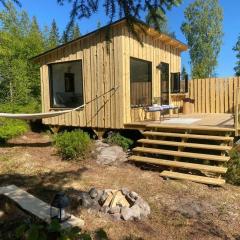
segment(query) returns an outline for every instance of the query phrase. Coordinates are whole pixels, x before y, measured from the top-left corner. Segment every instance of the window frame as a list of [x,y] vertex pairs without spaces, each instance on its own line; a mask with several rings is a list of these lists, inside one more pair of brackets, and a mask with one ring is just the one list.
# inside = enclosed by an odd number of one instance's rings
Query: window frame
[[[85,102],[84,95],[84,90],[83,67],[83,61],[82,59],[78,59],[78,60],[65,61],[61,62],[47,64],[48,69],[48,73],[49,91],[50,109],[59,109],[57,110],[66,109],[74,109],[74,107],[60,107],[54,106],[53,101],[53,73],[52,66],[55,65],[63,64],[67,63],[80,62],[82,71],[81,70],[82,87],[82,100],[83,100],[82,104],[83,106]],[[65,87],[65,83],[64,81],[64,85]],[[75,89],[75,86],[74,87]]]
[[[147,104],[141,103],[143,104],[133,104],[131,101],[132,97],[131,96],[131,84],[134,83],[150,83],[150,96],[148,96],[150,101],[147,105],[151,105],[152,103],[152,91],[153,73],[153,62],[148,60],[134,57],[130,56],[129,61],[129,76],[130,84],[130,104],[131,108],[137,108],[145,106]],[[148,81],[132,81],[131,74],[131,60],[135,60],[140,62],[144,62],[148,64],[149,64],[148,69],[148,73],[149,73],[148,77]]]

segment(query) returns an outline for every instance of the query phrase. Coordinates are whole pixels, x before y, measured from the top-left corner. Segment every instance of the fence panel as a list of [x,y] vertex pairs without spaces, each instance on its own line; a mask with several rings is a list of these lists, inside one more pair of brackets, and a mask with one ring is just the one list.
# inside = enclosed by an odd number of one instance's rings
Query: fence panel
[[194,79],[189,81],[189,97],[195,99],[194,108],[196,113],[234,113],[235,109],[234,109],[237,101],[236,96],[236,91],[238,87],[240,87],[240,77],[232,77],[230,78],[214,78],[198,79]]

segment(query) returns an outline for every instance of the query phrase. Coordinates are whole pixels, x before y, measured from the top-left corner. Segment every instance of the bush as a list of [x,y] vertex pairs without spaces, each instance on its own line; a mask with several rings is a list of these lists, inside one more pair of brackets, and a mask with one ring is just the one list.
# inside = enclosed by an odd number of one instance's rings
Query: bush
[[4,143],[8,140],[14,137],[16,137],[23,134],[29,130],[29,126],[28,125],[25,121],[10,119],[1,118],[0,121],[0,143]]
[[58,152],[62,157],[64,159],[76,159],[80,157],[84,159],[89,152],[91,147],[91,140],[88,134],[80,130],[73,130],[75,131],[68,132],[66,131],[62,133],[56,134],[54,137],[54,144],[56,147]]
[[123,136],[118,133],[114,133],[112,134],[105,139],[105,142],[109,144],[115,145],[119,145],[120,146],[125,150],[129,149],[133,144],[133,141],[130,139]]
[[237,185],[240,185],[240,158],[239,147],[235,147],[230,151],[230,155],[231,159],[230,160],[227,164],[228,170],[226,174],[226,180],[230,183]]

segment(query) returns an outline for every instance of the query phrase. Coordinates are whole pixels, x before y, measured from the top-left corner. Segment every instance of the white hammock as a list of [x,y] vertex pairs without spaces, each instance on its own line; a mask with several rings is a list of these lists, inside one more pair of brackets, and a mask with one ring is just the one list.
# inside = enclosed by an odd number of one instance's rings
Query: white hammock
[[0,113],[0,117],[16,119],[27,120],[34,120],[46,118],[55,117],[64,114],[79,110],[79,109],[83,107],[87,104],[99,98],[112,91],[118,91],[116,90],[120,87],[118,86],[112,88],[108,91],[84,104],[73,109],[67,110],[58,111],[42,113],[26,114],[18,114],[4,113]]
[[85,106],[85,104],[80,106],[79,106],[76,108],[68,110],[58,111],[42,113],[26,114],[18,114],[4,113],[0,113],[0,117],[15,119],[30,120],[34,120],[46,118],[55,117],[64,114],[79,110],[81,108]]

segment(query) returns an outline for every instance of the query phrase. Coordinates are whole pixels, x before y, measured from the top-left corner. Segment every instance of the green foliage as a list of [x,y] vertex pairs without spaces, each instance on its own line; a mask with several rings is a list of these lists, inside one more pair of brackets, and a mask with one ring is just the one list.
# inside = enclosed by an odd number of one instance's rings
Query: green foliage
[[2,120],[0,117],[0,143],[4,143],[8,140],[12,138],[23,134],[29,130],[29,126],[28,125],[25,121],[9,119],[2,118]]
[[57,149],[59,154],[61,155],[63,159],[74,159],[85,158],[89,152],[89,151],[91,147],[91,140],[88,134],[84,132],[81,130],[73,130],[75,131],[68,132],[66,131],[62,133],[56,134],[54,137],[54,145],[55,145]]
[[36,18],[30,20],[28,15],[25,11],[17,12],[13,5],[8,2],[6,9],[0,12],[0,103],[9,102],[20,104],[26,104],[33,98],[40,101],[40,79],[39,66],[27,60],[31,57],[38,54],[44,50],[44,43],[43,36],[39,28]]
[[77,23],[73,23],[69,25],[68,25],[64,31],[63,32],[62,38],[61,39],[61,43],[64,44],[77,38],[81,36],[80,30],[78,25]]
[[15,234],[17,239],[26,240],[49,240],[53,239],[60,240],[71,240],[84,239],[82,238],[81,237],[80,230],[77,228],[71,228],[63,229],[57,220],[53,220],[49,225],[44,224],[30,223],[23,224],[18,227],[15,232],[17,234]]
[[237,41],[237,42],[233,49],[233,51],[237,52],[236,53],[236,57],[237,59],[236,66],[234,68],[235,74],[236,76],[240,76],[240,34]]
[[217,58],[219,54],[222,43],[223,32],[222,30],[223,12],[218,0],[196,0],[187,7],[184,13],[185,15],[185,22],[183,23],[181,28],[187,40],[190,50],[190,54],[192,69],[192,78],[205,78],[213,76],[215,68],[217,65]]
[[[151,27],[152,27],[160,32],[164,33],[173,37],[174,38],[176,37],[174,32],[170,32],[169,29],[167,16],[165,14],[162,9],[158,8],[158,9],[153,8],[155,9],[152,9],[152,12],[148,12],[146,16],[146,23]],[[154,16],[156,17],[156,21],[155,22]]]
[[230,155],[231,159],[230,160],[227,164],[228,170],[226,174],[226,180],[230,183],[237,185],[240,185],[240,156],[238,148],[240,147],[235,147],[230,151]]
[[106,143],[120,146],[125,150],[129,149],[133,144],[133,141],[130,139],[123,136],[118,133],[114,133],[112,134],[105,139],[105,141]]
[[[153,19],[154,25],[158,25],[158,21],[159,17],[155,9],[160,9],[164,14],[166,10],[170,10],[174,6],[178,6],[183,0],[166,0],[156,1],[148,0],[140,1],[124,0],[126,1],[118,0],[105,0],[101,2],[101,3],[104,10],[111,23],[116,16],[126,17],[129,29],[135,36],[139,36],[134,28],[134,23],[139,24],[135,19],[140,19],[143,11],[151,13],[151,18]],[[70,15],[70,21],[69,26],[74,23],[76,19],[89,18],[100,9],[100,5],[98,1],[95,2],[89,1],[76,0],[72,2],[72,9]],[[70,1],[67,0],[56,0],[61,5]]]
[[59,30],[57,24],[55,20],[53,20],[50,30],[49,35],[47,37],[47,49],[51,49],[57,47],[59,44],[60,46],[60,41]]

